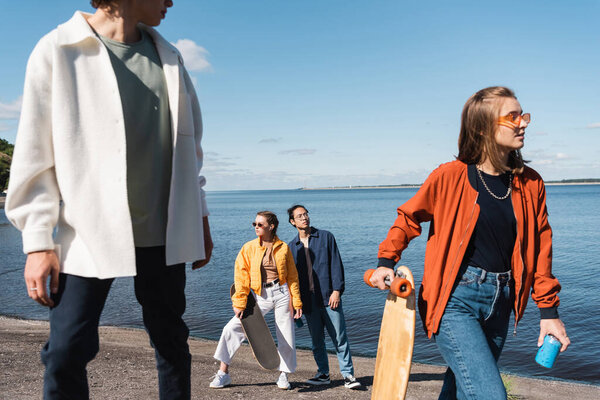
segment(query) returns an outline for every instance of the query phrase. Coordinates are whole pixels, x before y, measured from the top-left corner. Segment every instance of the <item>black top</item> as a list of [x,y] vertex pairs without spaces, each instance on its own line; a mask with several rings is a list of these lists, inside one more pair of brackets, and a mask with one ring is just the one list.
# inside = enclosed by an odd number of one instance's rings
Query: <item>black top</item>
[[[480,213],[463,261],[463,265],[467,264],[481,268],[489,272],[505,272],[511,270],[511,258],[516,240],[516,221],[510,196],[502,200],[492,197],[485,187],[476,171],[475,187],[479,194],[477,202],[480,208]],[[504,197],[509,189],[510,172],[495,176],[481,172],[481,176],[491,191],[498,197]],[[475,165],[469,165],[469,169],[476,168]]]

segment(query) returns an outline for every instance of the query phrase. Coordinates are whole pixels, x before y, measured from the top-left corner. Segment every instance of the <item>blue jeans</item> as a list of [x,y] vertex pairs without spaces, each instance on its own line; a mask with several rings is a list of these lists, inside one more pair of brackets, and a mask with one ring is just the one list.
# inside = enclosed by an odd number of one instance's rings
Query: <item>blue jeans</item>
[[310,313],[305,314],[312,341],[312,350],[315,361],[318,367],[318,372],[322,374],[329,374],[329,366],[325,343],[324,329],[326,328],[335,348],[342,376],[354,375],[354,370],[346,330],[345,322],[341,299],[338,307],[334,311],[329,307],[323,306],[320,299],[317,299],[313,291],[311,293],[312,308]]
[[437,346],[448,365],[441,393],[438,399],[470,399],[505,400],[507,396],[497,364],[501,352],[506,338],[511,310],[511,273],[491,273],[469,265],[460,277],[445,309],[438,333],[434,335]]
[[[87,278],[60,273],[58,293],[52,295],[55,305],[50,311],[50,336],[41,353],[42,361],[46,367],[44,377],[44,399],[89,399],[89,394],[86,369],[86,364],[95,357],[99,349],[98,323],[113,279]],[[190,399],[190,387],[191,358],[187,342],[189,330],[182,318],[185,307],[185,265],[165,266],[165,247],[161,247],[136,248],[137,275],[134,280],[136,298],[142,307],[144,324],[150,337],[150,344],[154,347],[157,363],[160,399]]]

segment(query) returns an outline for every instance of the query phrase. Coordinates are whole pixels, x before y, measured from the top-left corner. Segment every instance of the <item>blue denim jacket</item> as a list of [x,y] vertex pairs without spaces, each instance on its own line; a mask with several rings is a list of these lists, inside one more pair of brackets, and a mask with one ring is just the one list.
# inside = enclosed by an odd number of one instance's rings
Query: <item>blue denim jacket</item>
[[[344,278],[344,269],[335,238],[330,232],[311,227],[311,233],[309,239],[309,252],[312,262],[314,291],[318,298],[320,297],[324,306],[328,306],[329,298],[334,290],[338,290],[342,295],[345,287]],[[298,235],[288,243],[293,256],[298,272],[300,286],[301,298],[303,305],[303,312],[307,313],[311,311],[311,303],[306,259],[304,247]]]

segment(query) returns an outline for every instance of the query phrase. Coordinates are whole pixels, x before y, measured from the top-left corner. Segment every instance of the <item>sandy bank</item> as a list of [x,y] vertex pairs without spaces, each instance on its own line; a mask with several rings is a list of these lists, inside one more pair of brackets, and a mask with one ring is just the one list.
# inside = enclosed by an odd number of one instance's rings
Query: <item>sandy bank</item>
[[[330,356],[333,384],[327,387],[313,387],[303,382],[315,373],[315,364],[309,351],[298,350],[298,371],[290,376],[292,391],[282,391],[275,386],[276,372],[261,369],[255,362],[248,346],[242,346],[231,367],[233,386],[218,390],[208,388],[208,384],[218,365],[212,357],[217,343],[208,340],[190,339],[190,347],[193,358],[192,375],[192,391],[194,399],[263,399],[268,398],[289,399],[369,399],[375,360],[371,358],[354,357],[357,378],[365,387],[365,391],[352,391],[344,388],[335,358]],[[88,369],[91,399],[158,399],[153,350],[149,345],[145,332],[141,330],[109,327],[101,327],[100,332],[101,341],[100,352]],[[39,358],[39,352],[47,337],[49,325],[45,322],[14,319],[0,316],[0,399],[25,400],[41,398],[43,367]],[[600,399],[600,387],[563,382],[532,379],[509,375],[515,399],[559,399],[582,400]],[[443,376],[444,368],[436,366],[413,364],[407,399],[437,399]]]

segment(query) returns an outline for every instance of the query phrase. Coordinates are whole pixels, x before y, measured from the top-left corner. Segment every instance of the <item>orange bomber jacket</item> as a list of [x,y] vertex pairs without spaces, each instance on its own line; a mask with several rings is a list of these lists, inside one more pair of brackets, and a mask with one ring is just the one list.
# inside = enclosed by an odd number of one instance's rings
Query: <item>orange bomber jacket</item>
[[[429,338],[438,331],[440,322],[454,285],[479,214],[478,193],[469,181],[477,178],[462,161],[454,161],[442,165],[433,171],[415,195],[398,209],[398,215],[385,240],[379,245],[379,266],[393,267],[399,260],[402,252],[411,240],[421,234],[421,223],[431,221],[425,255],[424,274],[419,294],[419,312]],[[517,236],[511,260],[511,268],[514,279],[514,297],[515,329],[524,312],[530,294],[540,309],[558,307],[560,284],[552,274],[552,234],[548,219],[545,188],[542,178],[531,168],[525,167],[524,173],[514,175],[512,186],[512,203],[517,223]]]
[[[262,288],[261,267],[262,262],[266,249],[258,238],[244,244],[237,257],[235,262],[234,279],[236,291],[232,297],[233,306],[240,309],[245,309],[247,298],[251,288],[257,295],[261,295]],[[292,301],[293,308],[298,309],[302,308],[297,270],[291,252],[286,244],[277,237],[275,237],[273,245],[273,254],[277,268],[279,283],[282,284],[287,283]]]

